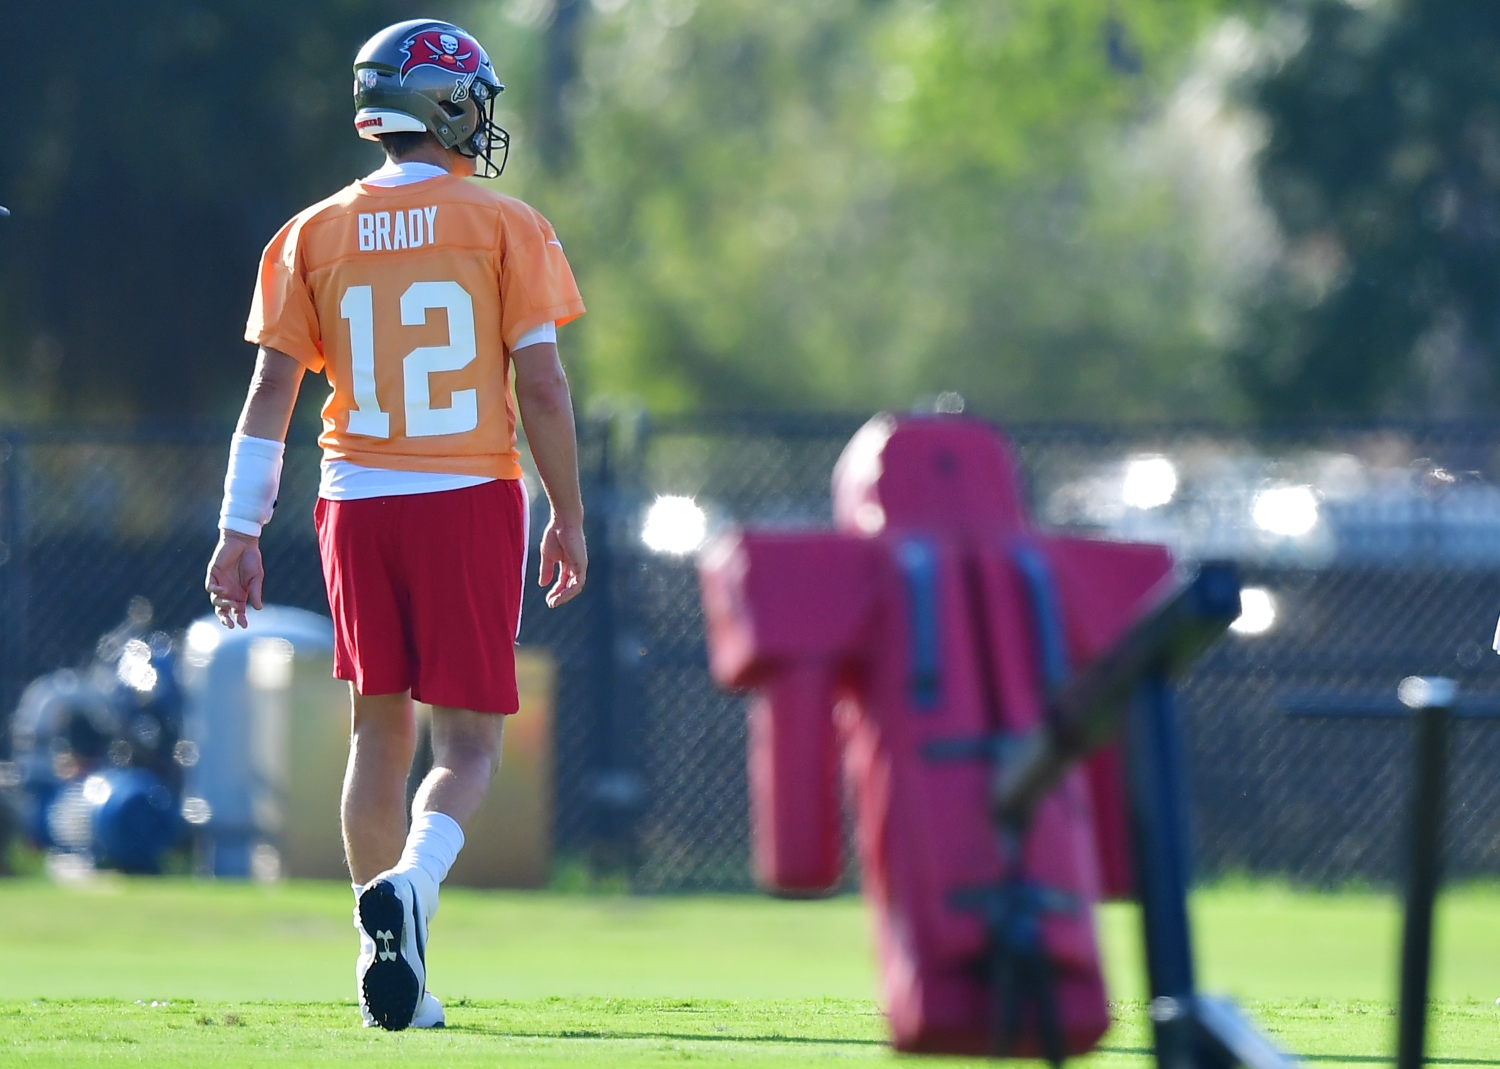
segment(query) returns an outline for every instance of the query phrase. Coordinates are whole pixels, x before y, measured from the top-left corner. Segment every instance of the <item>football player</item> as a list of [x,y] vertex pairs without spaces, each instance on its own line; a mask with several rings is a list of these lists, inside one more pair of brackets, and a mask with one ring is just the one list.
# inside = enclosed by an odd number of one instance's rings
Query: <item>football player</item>
[[[492,118],[501,83],[480,44],[454,24],[421,19],[390,26],[366,42],[354,61],[355,129],[384,148],[387,164],[296,216],[277,233],[263,254],[246,336],[261,348],[231,449],[218,540],[205,582],[214,609],[226,627],[247,626],[246,608],[261,608],[264,571],[257,536],[273,512],[290,416],[305,372],[324,372],[332,389],[323,407],[321,480],[315,520],[335,634],[334,675],[352,684],[352,731],[342,803],[343,841],[356,896],[358,998],[365,1023],[393,1030],[442,1025],[443,1008],[426,989],[425,944],[439,891],[499,763],[504,718],[518,709],[514,654],[527,543],[528,505],[514,436],[518,411],[552,511],[539,554],[547,605],[559,607],[583,590],[587,567],[571,398],[555,345],[557,327],[585,311],[568,262],[548,220],[525,204],[464,179],[499,176],[510,139]],[[404,787],[416,745],[412,700],[430,703],[433,766],[415,795],[408,829]]]

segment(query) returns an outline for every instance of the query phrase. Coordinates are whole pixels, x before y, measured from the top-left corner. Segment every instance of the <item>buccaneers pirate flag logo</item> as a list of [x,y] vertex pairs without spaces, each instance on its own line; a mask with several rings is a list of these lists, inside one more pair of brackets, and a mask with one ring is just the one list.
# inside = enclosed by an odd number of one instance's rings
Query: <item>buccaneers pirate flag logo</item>
[[400,47],[407,57],[400,68],[402,82],[411,71],[421,66],[434,66],[469,82],[477,74],[483,61],[483,54],[476,42],[465,36],[435,29],[420,32],[407,39]]

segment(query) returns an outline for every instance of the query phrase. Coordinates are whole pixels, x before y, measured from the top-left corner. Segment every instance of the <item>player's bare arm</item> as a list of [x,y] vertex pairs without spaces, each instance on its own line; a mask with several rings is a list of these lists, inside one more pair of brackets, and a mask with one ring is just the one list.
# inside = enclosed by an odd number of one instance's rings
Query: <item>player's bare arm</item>
[[[205,585],[215,612],[226,627],[247,626],[246,607],[261,609],[264,572],[258,536],[221,527],[220,536],[208,569]],[[263,347],[259,351],[256,365],[236,430],[238,435],[265,442],[284,442],[305,370],[304,366],[286,354]]]
[[587,573],[587,554],[583,526],[584,515],[578,476],[575,422],[568,383],[555,344],[543,342],[511,353],[515,374],[515,395],[527,439],[551,507],[551,516],[541,541],[539,584],[554,582],[546,597],[547,606],[555,608],[573,599],[583,590]]

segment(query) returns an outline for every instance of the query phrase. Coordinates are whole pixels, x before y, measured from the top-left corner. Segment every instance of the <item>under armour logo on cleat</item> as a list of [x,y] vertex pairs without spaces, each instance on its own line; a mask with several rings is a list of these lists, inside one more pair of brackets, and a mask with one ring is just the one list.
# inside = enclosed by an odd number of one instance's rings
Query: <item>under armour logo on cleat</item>
[[378,958],[383,961],[394,960],[398,957],[397,952],[390,948],[394,940],[394,934],[389,930],[380,930],[375,933],[375,939],[383,944],[383,948],[378,951]]

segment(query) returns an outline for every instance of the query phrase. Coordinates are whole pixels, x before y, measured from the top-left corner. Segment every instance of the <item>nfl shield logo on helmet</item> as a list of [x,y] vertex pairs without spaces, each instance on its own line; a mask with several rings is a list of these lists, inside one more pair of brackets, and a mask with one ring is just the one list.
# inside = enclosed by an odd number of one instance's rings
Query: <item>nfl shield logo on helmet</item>
[[477,75],[483,60],[483,53],[477,43],[465,35],[437,29],[428,29],[415,34],[402,43],[401,49],[406,57],[399,70],[403,81],[412,70],[424,66],[432,66],[460,77]]

